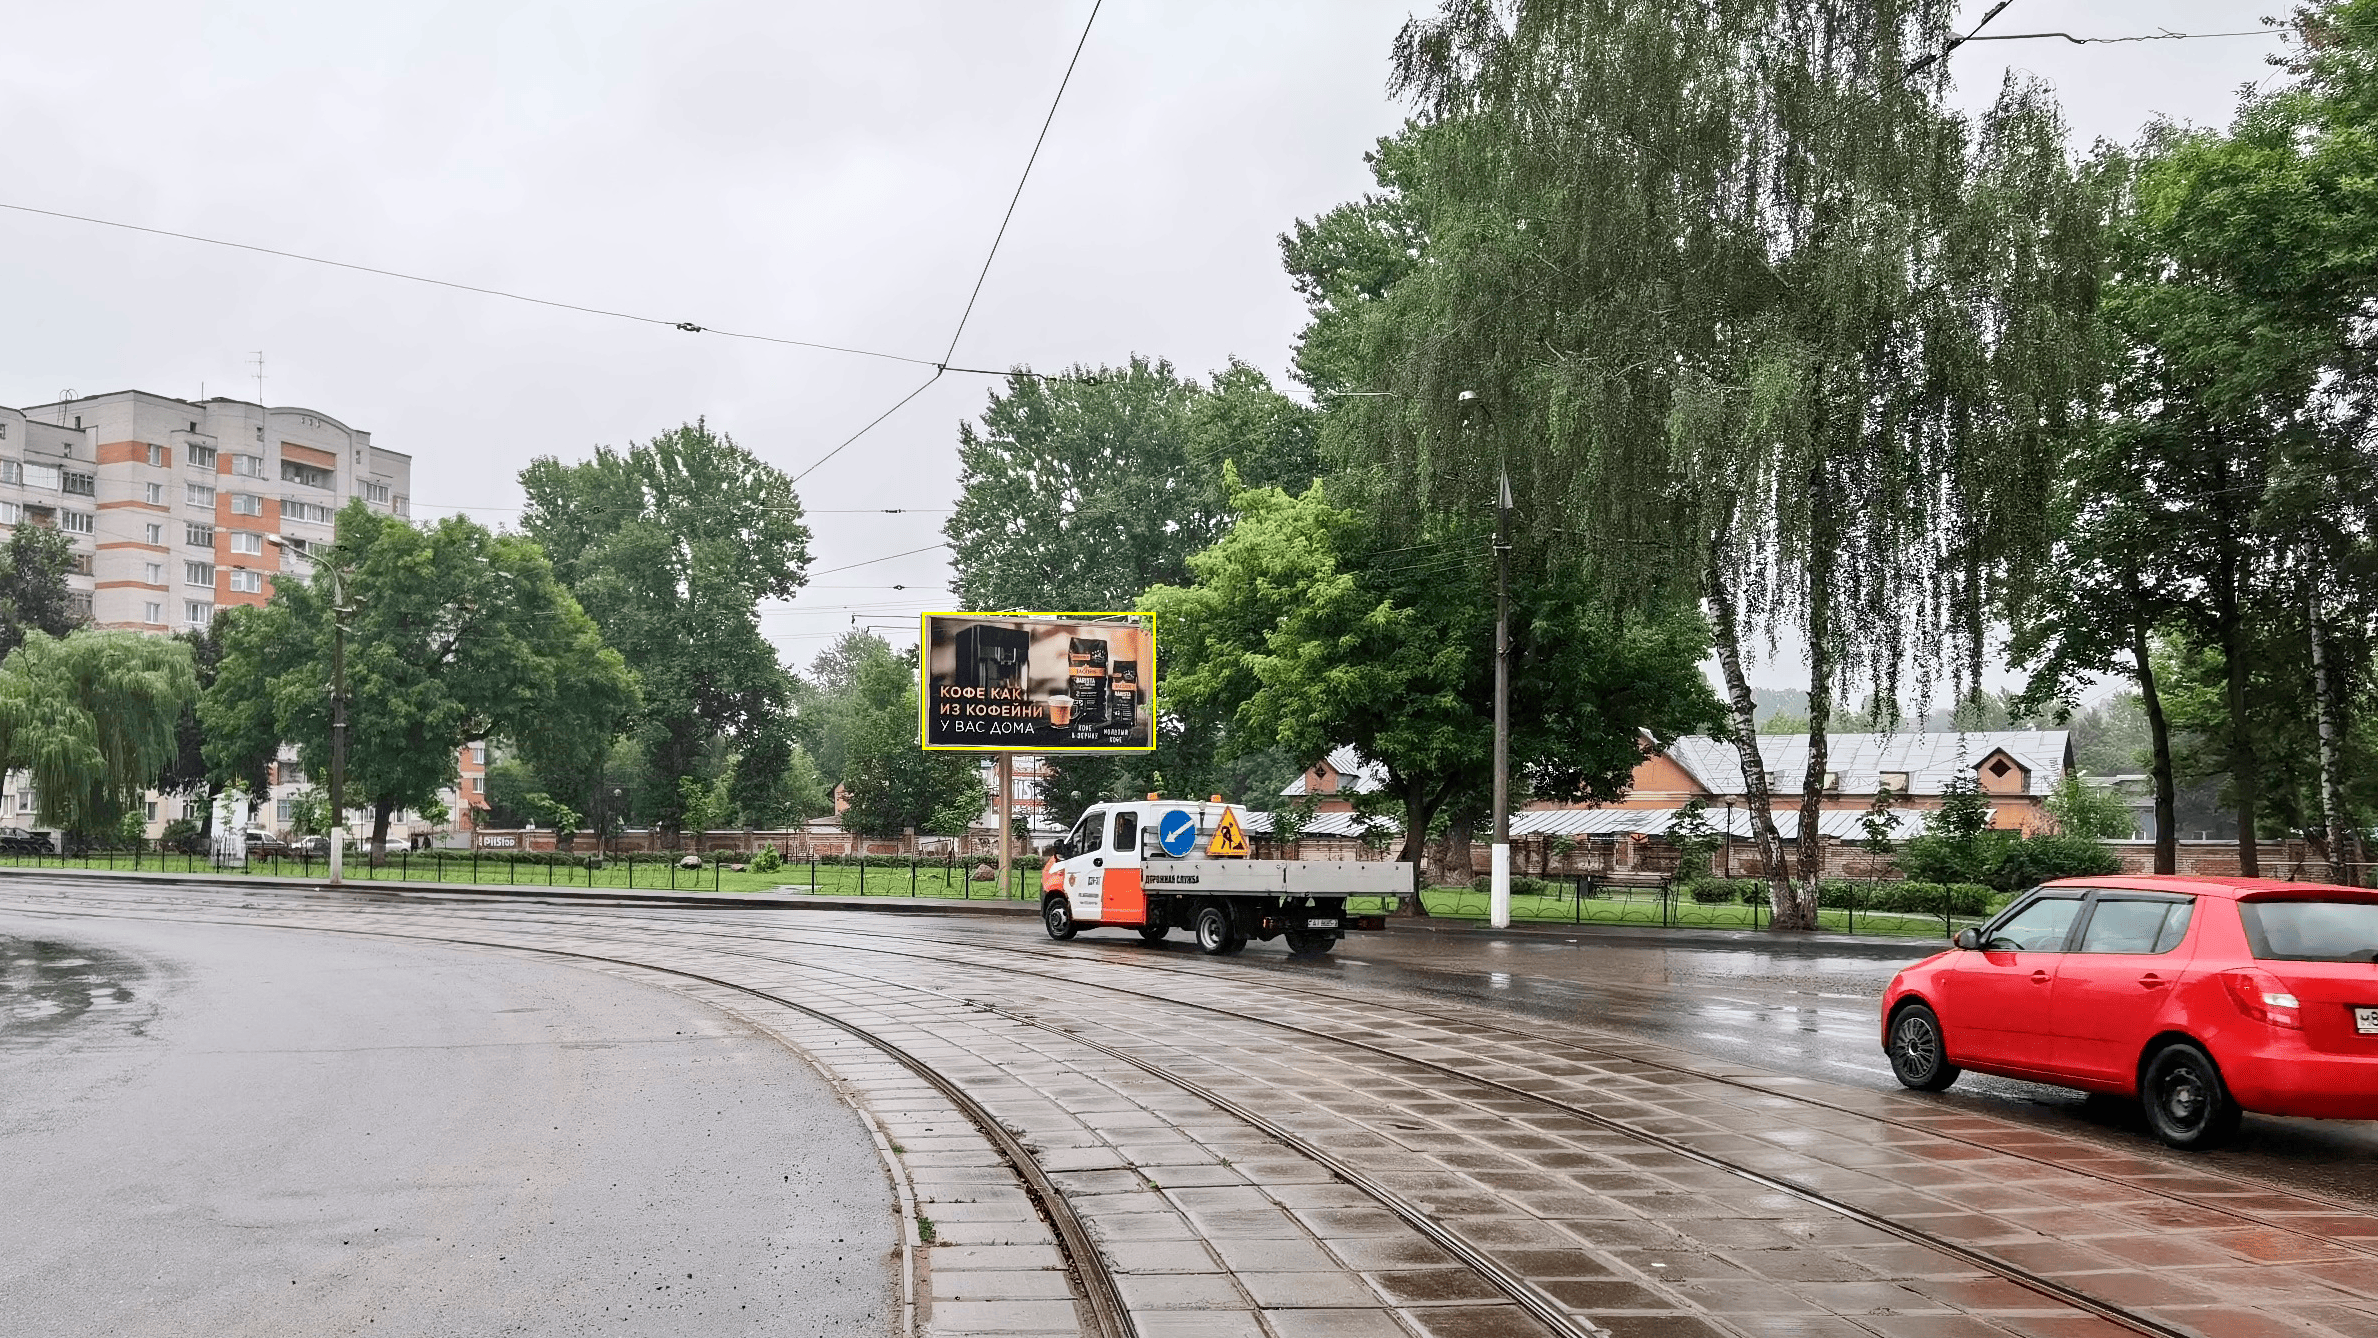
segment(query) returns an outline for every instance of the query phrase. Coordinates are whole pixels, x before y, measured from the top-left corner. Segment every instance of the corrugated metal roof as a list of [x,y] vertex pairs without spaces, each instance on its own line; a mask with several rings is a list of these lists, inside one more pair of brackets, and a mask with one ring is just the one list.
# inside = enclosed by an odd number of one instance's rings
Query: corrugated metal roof
[[[1329,766],[1346,779],[1335,793],[1373,793],[1382,790],[1386,783],[1385,769],[1380,765],[1367,761],[1354,746],[1347,745],[1331,750],[1326,759]],[[1300,797],[1306,794],[1306,775],[1301,773],[1280,792],[1283,797]]]
[[[1511,831],[1514,836],[1610,837],[1624,834],[1665,835],[1675,818],[1670,810],[1604,809],[1525,810],[1511,815]],[[1825,811],[1818,820],[1821,835],[1843,842],[1865,841],[1864,810]],[[1359,837],[1364,829],[1361,817],[1351,813],[1316,813],[1299,833],[1311,837]],[[1730,831],[1737,839],[1751,839],[1751,814],[1738,808],[1730,812],[1713,806],[1705,815],[1713,831]],[[1922,832],[1926,810],[1896,808],[1885,811],[1893,824],[1892,840],[1903,840]],[[1241,822],[1250,834],[1268,836],[1273,828],[1273,814],[1242,810]],[[1786,839],[1796,839],[1800,816],[1796,809],[1777,809],[1773,814],[1779,833]],[[1368,820],[1371,831],[1401,833],[1400,821],[1382,815]],[[1483,830],[1473,839],[1486,841]]]
[[[1949,778],[1970,771],[1994,750],[2003,750],[2031,771],[2028,794],[2047,795],[2061,782],[2069,749],[2069,730],[2029,730],[1890,734],[1855,733],[1828,735],[1827,767],[1837,775],[1836,791],[1845,794],[1875,794],[1882,772],[1907,772],[1909,795],[1938,795]],[[1714,794],[1741,794],[1745,789],[1738,750],[1733,742],[1699,735],[1677,739],[1666,752]],[[1809,739],[1806,734],[1758,735],[1759,752],[1778,794],[1798,795],[1806,771]]]

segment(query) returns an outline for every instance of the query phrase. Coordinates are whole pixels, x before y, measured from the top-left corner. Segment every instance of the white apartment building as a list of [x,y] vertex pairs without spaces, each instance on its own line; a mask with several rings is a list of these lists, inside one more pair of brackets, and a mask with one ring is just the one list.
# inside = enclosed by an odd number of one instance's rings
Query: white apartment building
[[[165,633],[205,627],[220,607],[264,602],[281,570],[304,572],[304,561],[265,541],[280,534],[302,546],[332,540],[335,513],[357,497],[386,515],[409,516],[412,457],[371,445],[370,436],[314,409],[268,406],[220,397],[194,401],[127,389],[0,412],[0,528],[29,523],[61,530],[73,543],[72,600],[96,628]],[[34,806],[22,775],[0,782],[0,819],[25,825]],[[151,835],[180,813],[181,800],[150,803]],[[285,811],[288,785],[276,783],[273,804]]]

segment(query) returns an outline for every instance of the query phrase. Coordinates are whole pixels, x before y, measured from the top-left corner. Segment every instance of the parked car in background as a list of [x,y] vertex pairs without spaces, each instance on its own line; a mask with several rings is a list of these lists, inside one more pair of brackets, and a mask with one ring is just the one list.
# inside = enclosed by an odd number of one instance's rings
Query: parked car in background
[[2192,1150],[2216,1147],[2236,1132],[2243,1112],[2336,1119],[2378,1119],[2378,891],[2320,884],[2162,876],[2059,879],[2019,899],[1985,925],[1958,933],[1953,949],[1901,970],[1883,997],[1883,1042],[1899,1082],[1913,1089],[1943,1091],[1966,1069],[2138,1099],[2153,1133],[2171,1146]]
[[55,848],[45,833],[37,833],[21,827],[0,826],[0,853],[22,854],[43,853],[53,853]]
[[270,832],[262,829],[252,828],[243,833],[243,841],[248,857],[252,859],[281,857],[288,858],[293,856],[294,850],[288,843]]
[[292,847],[294,853],[298,858],[327,860],[330,852],[330,838],[324,835],[311,835],[299,839]]

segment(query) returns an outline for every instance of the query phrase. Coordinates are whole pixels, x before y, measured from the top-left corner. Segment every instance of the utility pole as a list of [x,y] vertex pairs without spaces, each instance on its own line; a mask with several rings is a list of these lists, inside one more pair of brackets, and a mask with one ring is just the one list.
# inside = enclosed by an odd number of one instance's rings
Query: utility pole
[[1013,852],[1012,823],[1013,753],[1002,752],[996,755],[995,780],[998,790],[996,807],[999,847],[997,870],[999,897],[1003,899],[1008,895]]
[[332,818],[330,848],[329,883],[335,887],[343,883],[343,851],[346,834],[344,791],[347,733],[344,649],[348,614],[342,576],[335,562],[329,566],[334,594],[331,704],[331,750],[329,796]]
[[1498,929],[1511,924],[1509,804],[1509,642],[1507,564],[1510,549],[1509,518],[1513,503],[1507,469],[1499,475],[1498,515],[1494,546],[1496,565],[1496,605],[1493,762],[1493,843],[1491,849],[1490,925]]

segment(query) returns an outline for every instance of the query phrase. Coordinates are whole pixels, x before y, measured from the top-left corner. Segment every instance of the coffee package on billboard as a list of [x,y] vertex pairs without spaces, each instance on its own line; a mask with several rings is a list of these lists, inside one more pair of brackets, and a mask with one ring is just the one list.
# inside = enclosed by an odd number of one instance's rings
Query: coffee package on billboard
[[1111,663],[1108,679],[1108,704],[1107,723],[1110,734],[1128,735],[1136,723],[1136,716],[1140,702],[1139,664],[1132,660],[1116,660]]
[[1072,726],[1077,733],[1094,733],[1106,720],[1108,705],[1109,646],[1104,639],[1075,637],[1070,639],[1068,662],[1068,688],[1072,703]]

